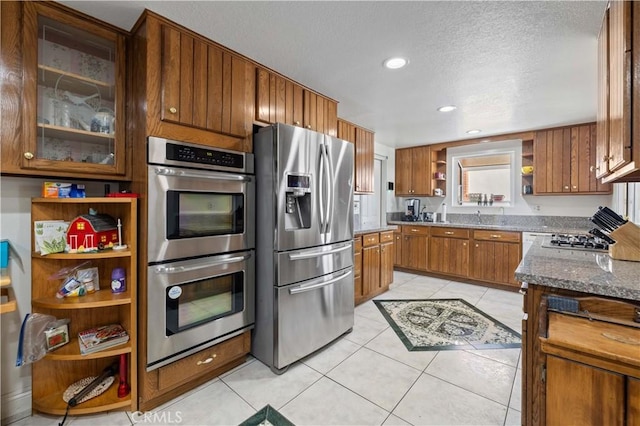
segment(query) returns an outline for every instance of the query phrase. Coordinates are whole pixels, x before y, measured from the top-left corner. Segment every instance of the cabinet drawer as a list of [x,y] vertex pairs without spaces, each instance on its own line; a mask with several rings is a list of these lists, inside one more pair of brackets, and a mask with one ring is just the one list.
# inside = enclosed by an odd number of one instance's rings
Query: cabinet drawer
[[521,236],[520,232],[504,231],[478,230],[474,230],[473,234],[475,240],[501,241],[508,242],[520,242]]
[[429,227],[423,226],[402,226],[402,233],[406,234],[423,235],[429,235]]
[[246,354],[250,351],[250,332],[246,332],[241,335],[232,338],[161,368],[158,369],[158,386],[159,390],[165,390],[186,382],[206,373],[222,366]]
[[395,233],[392,231],[387,231],[383,232],[380,232],[379,236],[379,240],[382,244],[382,242],[386,242],[393,241],[394,239],[393,234]]
[[356,253],[362,250],[362,237],[358,236],[354,238],[354,252]]
[[363,247],[366,247],[375,245],[379,243],[379,234],[377,233],[373,233],[371,234],[367,234],[362,237],[363,243]]
[[431,236],[447,237],[452,238],[469,238],[470,233],[470,229],[457,228],[433,227],[431,230]]

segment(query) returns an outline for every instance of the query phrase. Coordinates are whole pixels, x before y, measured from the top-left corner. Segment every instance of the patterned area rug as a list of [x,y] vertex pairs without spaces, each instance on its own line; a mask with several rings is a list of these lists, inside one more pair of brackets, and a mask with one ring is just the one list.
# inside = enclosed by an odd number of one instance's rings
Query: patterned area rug
[[296,426],[292,423],[275,409],[269,405],[267,405],[264,407],[255,414],[248,419],[241,423],[239,426]]
[[488,349],[517,348],[521,347],[521,335],[468,303],[462,299],[434,299],[430,300],[374,300],[374,302],[409,351],[422,351],[464,349]]

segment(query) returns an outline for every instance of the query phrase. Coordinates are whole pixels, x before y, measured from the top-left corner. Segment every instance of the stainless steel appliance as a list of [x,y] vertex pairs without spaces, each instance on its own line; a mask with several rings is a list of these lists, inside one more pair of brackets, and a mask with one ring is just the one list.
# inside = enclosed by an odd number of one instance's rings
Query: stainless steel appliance
[[404,220],[413,222],[419,220],[420,210],[420,199],[412,198],[405,200],[405,211]]
[[253,154],[225,150],[153,137],[148,137],[148,202],[149,206],[148,229],[148,262],[158,262],[255,248],[255,183]]
[[148,266],[147,335],[147,363],[146,370],[150,371],[242,333],[253,326],[255,319],[255,258],[254,251],[250,250]]
[[323,346],[352,329],[354,319],[353,244],[353,180],[354,148],[350,143],[306,129],[280,124],[276,124],[262,129],[254,137],[254,151],[256,156],[257,202],[257,268],[259,275],[257,282],[256,324],[253,333],[252,354],[280,375],[289,365]]
[[609,244],[603,239],[599,237],[587,234],[552,234],[550,238],[544,240],[542,246],[544,247],[569,249],[607,252]]
[[152,137],[148,138],[148,212],[147,318],[147,371],[155,369],[241,333],[253,327],[255,319],[255,183],[253,154],[217,149],[199,145]]

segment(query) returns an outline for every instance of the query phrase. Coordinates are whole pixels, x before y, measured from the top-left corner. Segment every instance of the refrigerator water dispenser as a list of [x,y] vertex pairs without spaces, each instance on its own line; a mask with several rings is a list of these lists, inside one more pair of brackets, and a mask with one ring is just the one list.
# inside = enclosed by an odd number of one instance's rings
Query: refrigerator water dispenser
[[285,229],[290,230],[310,228],[311,224],[311,192],[310,175],[300,174],[287,174],[287,187],[285,193],[286,195],[285,200],[286,204],[285,209]]

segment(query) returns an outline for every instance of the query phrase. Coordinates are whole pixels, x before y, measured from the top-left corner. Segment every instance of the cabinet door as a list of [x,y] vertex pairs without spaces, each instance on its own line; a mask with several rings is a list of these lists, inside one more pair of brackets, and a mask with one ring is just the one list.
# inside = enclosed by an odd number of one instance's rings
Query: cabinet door
[[536,132],[536,138],[534,142],[534,190],[536,194],[570,192],[571,182],[570,183],[571,176],[570,172],[571,162],[571,142],[569,129],[555,129],[553,130]]
[[303,126],[308,129],[318,131],[317,114],[317,102],[318,95],[308,90],[303,91],[304,98],[303,121]]
[[628,1],[610,1],[609,24],[609,139],[608,170],[614,171],[631,161],[631,149],[625,149],[631,145],[631,45],[631,10],[632,2]]
[[596,178],[602,178],[608,174],[609,130],[609,8],[606,9],[598,39],[598,96],[597,119],[596,166]]
[[333,101],[329,99],[325,99],[324,126],[324,133],[331,136],[337,136],[337,128],[338,124],[337,115],[337,102]]
[[432,196],[431,181],[431,161],[430,148],[427,146],[412,148],[412,173],[411,177],[413,191],[412,195],[425,196]]
[[394,265],[398,266],[402,266],[402,254],[403,238],[401,233],[395,231],[394,236]]
[[431,237],[430,241],[429,256],[429,266],[432,271],[459,276],[468,276],[469,272],[469,245],[468,240],[451,238]]
[[125,36],[90,20],[72,15],[44,2],[23,2],[22,28],[23,34],[22,67],[23,97],[20,104],[22,108],[22,136],[20,140],[22,150],[14,160],[19,168],[45,172],[49,175],[92,177],[96,178],[117,175],[123,178],[126,173],[125,122],[124,94],[125,82]]
[[[546,425],[623,425],[625,409],[625,377],[620,375],[603,370],[549,355],[547,359],[546,384]],[[568,388],[567,383],[573,384]]]
[[402,266],[413,269],[426,271],[428,262],[428,236],[410,235],[403,235],[403,242],[402,253],[403,257]]
[[337,137],[348,142],[355,143],[355,126],[352,124],[346,121],[338,119],[337,122],[338,129],[337,130]]
[[380,246],[378,245],[362,248],[362,279],[363,295],[365,297],[372,292],[377,290],[380,286]]
[[626,416],[627,426],[640,426],[640,379],[629,377],[627,377],[627,403],[626,401],[627,414]]
[[397,149],[395,155],[395,196],[412,196],[411,178],[412,174],[412,149]]
[[393,282],[393,268],[395,257],[394,245],[393,241],[386,243],[380,244],[380,288],[387,287]]
[[595,169],[596,159],[596,125],[584,125],[571,128],[571,152],[570,156],[571,160],[571,192],[577,193],[611,192],[611,184],[602,184],[596,177]]
[[162,25],[162,96],[161,119],[187,126],[206,129],[214,132],[245,137],[246,121],[245,113],[247,61],[216,46],[199,40],[168,25]]
[[483,281],[519,286],[519,282],[515,281],[514,273],[520,261],[520,244],[489,241],[476,241],[473,248],[472,263],[472,278]]
[[355,133],[355,192],[360,193],[374,193],[374,146],[373,133],[356,126]]

